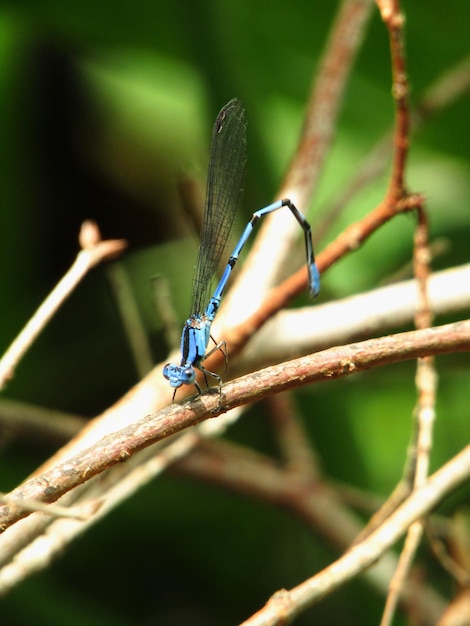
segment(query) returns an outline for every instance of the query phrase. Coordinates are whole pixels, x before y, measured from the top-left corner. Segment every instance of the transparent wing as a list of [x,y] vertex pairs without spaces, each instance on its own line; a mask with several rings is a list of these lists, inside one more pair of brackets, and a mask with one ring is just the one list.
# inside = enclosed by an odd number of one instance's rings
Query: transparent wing
[[209,300],[212,281],[226,247],[234,221],[242,199],[244,174],[246,162],[246,119],[244,107],[238,99],[233,99],[222,108],[214,124],[206,190],[206,198],[201,230],[200,247],[193,278],[193,289],[190,315],[204,312]]

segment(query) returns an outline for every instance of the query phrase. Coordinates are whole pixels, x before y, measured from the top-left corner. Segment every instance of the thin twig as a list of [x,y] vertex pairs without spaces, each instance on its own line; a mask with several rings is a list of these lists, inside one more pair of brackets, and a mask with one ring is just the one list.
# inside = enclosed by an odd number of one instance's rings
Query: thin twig
[[351,548],[345,555],[316,575],[290,590],[276,593],[261,610],[241,625],[243,626],[281,626],[307,608],[313,605],[358,575],[383,555],[407,530],[413,522],[430,512],[442,499],[447,494],[467,480],[470,475],[470,446],[468,446],[428,479],[424,486],[414,491],[406,501],[367,539]]
[[409,91],[404,50],[404,40],[403,35],[404,17],[401,12],[399,0],[377,0],[382,18],[388,29],[389,33],[392,73],[392,93],[395,103],[394,150],[392,164],[392,171],[387,194],[394,204],[405,195],[405,169],[409,146],[410,114],[408,100]]
[[[317,467],[313,476],[307,464],[290,464],[284,467],[279,462],[227,441],[203,441],[191,454],[181,459],[170,471],[193,480],[203,481],[259,502],[267,503],[270,507],[283,508],[301,520],[335,550],[341,554],[351,546],[362,528],[362,521],[338,497],[337,487],[322,476]],[[433,626],[446,605],[446,601],[426,581],[411,581],[400,601],[405,609],[413,606],[415,613],[422,620],[419,624]],[[379,561],[362,574],[372,589],[385,596],[388,591],[389,581],[397,565],[397,560],[392,551],[382,555]]]
[[73,291],[86,274],[99,263],[114,258],[122,253],[127,244],[124,240],[113,240],[101,241],[97,226],[89,222],[85,222],[83,226],[79,237],[82,248],[73,264],[66,274],[47,297],[5,353],[0,362],[0,389],[4,387],[7,381],[12,378],[19,362],[60,307]]
[[[378,0],[382,18],[389,30],[392,66],[393,84],[392,92],[396,107],[394,143],[395,148],[393,165],[388,194],[391,198],[400,198],[406,194],[405,183],[405,167],[409,144],[410,115],[408,101],[408,83],[404,51],[403,30],[404,18],[401,12],[399,0]],[[423,359],[418,359],[417,372],[418,401],[416,415],[417,429],[416,452],[411,448],[412,458],[417,460],[414,470],[414,489],[424,486],[427,478],[432,437],[432,426],[434,419],[435,389],[435,374],[431,356]],[[432,322],[432,315],[428,297],[427,285],[429,276],[430,252],[429,254],[427,221],[423,205],[419,204],[416,208],[418,219],[415,237],[414,265],[416,277],[418,281],[418,307],[415,317],[415,326],[422,329],[430,326]],[[417,520],[410,526],[396,572],[392,579],[380,626],[388,626],[392,623],[398,601],[423,533],[422,521]]]
[[431,116],[452,104],[464,95],[470,90],[470,57],[468,56],[462,59],[454,66],[443,74],[425,90],[422,100],[418,105],[412,119],[413,123],[413,129],[419,126]]
[[[433,356],[422,357],[417,361],[416,384],[418,396],[414,419],[416,424],[414,440],[410,447],[408,457],[407,466],[414,478],[412,488],[416,489],[424,485],[427,480],[429,469],[430,454],[432,449],[432,435],[435,418],[435,409],[437,376],[435,370]],[[415,233],[414,264],[418,288],[418,304],[415,315],[415,326],[422,329],[430,327],[433,317],[428,294],[428,281],[430,273],[429,263],[430,259],[428,240],[428,223],[424,208],[417,210],[418,221]],[[422,520],[418,520],[409,528],[396,572],[390,584],[390,593],[387,599],[382,619],[381,626],[388,626],[392,623],[399,597],[403,590],[412,565],[413,560],[422,538],[424,528]]]
[[20,502],[17,499],[13,500],[6,494],[0,492],[0,501],[7,505],[19,506],[28,512],[42,512],[51,517],[72,519],[84,521],[93,515],[99,507],[98,502],[93,506],[82,507],[67,507],[52,503],[46,503],[33,500],[24,500]]

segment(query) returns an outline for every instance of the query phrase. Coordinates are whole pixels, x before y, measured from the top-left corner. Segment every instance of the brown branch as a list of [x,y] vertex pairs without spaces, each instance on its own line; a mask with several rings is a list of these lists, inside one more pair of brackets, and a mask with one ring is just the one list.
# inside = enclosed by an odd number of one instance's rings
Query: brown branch
[[262,370],[228,383],[223,387],[221,399],[217,393],[208,393],[180,405],[174,405],[140,420],[127,427],[105,436],[94,445],[81,451],[75,456],[59,463],[29,480],[7,495],[18,500],[18,506],[0,507],[0,528],[3,530],[26,515],[21,506],[21,500],[28,499],[51,502],[56,500],[65,493],[108,468],[127,459],[141,449],[200,422],[209,416],[214,417],[238,406],[259,400],[273,393],[277,393],[311,383],[341,378],[366,369],[425,356],[458,351],[470,350],[470,321],[466,321],[421,331],[414,331],[334,348],[280,365]]
[[[183,458],[172,467],[171,472],[195,480],[201,480],[274,507],[282,507],[303,521],[325,543],[341,554],[351,546],[361,530],[363,522],[339,499],[337,485],[324,478],[316,467],[312,472],[311,462],[290,463],[286,466],[280,465],[278,461],[225,441],[203,441],[191,454]],[[404,609],[412,607],[420,619],[420,624],[433,626],[447,604],[430,585],[423,581],[410,581],[400,601]],[[383,554],[378,563],[363,573],[371,588],[385,596],[388,591],[389,581],[398,563],[394,553]],[[283,398],[287,394],[281,394],[276,398]]]
[[388,196],[396,201],[404,195],[405,189],[405,168],[409,145],[409,139],[410,117],[408,101],[408,95],[409,91],[404,50],[404,40],[403,35],[404,17],[400,10],[399,0],[377,0],[382,19],[386,25],[389,33],[390,48],[392,69],[392,96],[395,102],[394,152],[392,166],[392,171],[388,191]]
[[365,540],[356,544],[338,560],[316,575],[290,590],[283,590],[273,595],[264,608],[243,623],[243,626],[282,626],[302,611],[318,602],[367,569],[400,539],[413,522],[430,512],[448,494],[466,481],[470,475],[470,446],[466,446],[460,453],[429,478],[428,482],[422,487],[414,491],[406,501],[376,530]]
[[[415,427],[406,465],[408,477],[405,475],[403,491],[407,492],[425,485],[428,477],[435,413],[437,376],[432,355],[418,359],[416,376],[417,402],[414,417]],[[415,314],[415,327],[424,329],[430,326],[433,318],[429,300],[428,287],[430,255],[428,236],[428,220],[423,207],[417,209],[418,221],[415,232],[414,265],[418,288],[418,304]],[[424,527],[423,520],[417,520],[408,529],[403,549],[401,553],[397,569],[390,583],[390,589],[380,626],[391,626],[400,597],[404,592],[415,555],[422,538]],[[410,476],[414,477],[411,484],[407,480]]]
[[[393,202],[406,195],[405,180],[405,169],[409,143],[410,115],[408,99],[408,82],[404,49],[404,17],[401,12],[399,0],[377,0],[382,18],[387,27],[389,34],[392,68],[392,94],[395,101],[394,160],[387,195]],[[418,360],[416,381],[418,389],[418,400],[415,420],[417,425],[415,445],[410,448],[408,465],[413,469],[414,479],[413,488],[424,487],[427,478],[431,446],[435,407],[435,376],[432,355]],[[429,303],[428,286],[430,255],[428,244],[428,226],[425,211],[421,203],[416,207],[418,222],[415,233],[414,264],[415,274],[418,284],[418,308],[415,315],[415,324],[417,328],[428,328],[432,322],[432,313]],[[394,614],[415,554],[421,540],[423,529],[422,522],[418,520],[408,529],[404,547],[401,553],[397,569],[392,578],[380,626],[389,626],[392,622]],[[397,495],[397,489],[392,496],[393,501]]]

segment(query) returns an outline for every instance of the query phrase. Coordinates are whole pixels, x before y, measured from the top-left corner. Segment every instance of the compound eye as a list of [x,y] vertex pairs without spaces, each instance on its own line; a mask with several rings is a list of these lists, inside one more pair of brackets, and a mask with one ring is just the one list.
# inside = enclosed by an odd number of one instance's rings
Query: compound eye
[[190,384],[194,383],[196,376],[194,369],[192,367],[188,367],[181,372],[181,381],[185,384]]
[[170,371],[171,365],[172,364],[168,363],[164,366],[163,371],[163,375],[168,381],[170,378]]

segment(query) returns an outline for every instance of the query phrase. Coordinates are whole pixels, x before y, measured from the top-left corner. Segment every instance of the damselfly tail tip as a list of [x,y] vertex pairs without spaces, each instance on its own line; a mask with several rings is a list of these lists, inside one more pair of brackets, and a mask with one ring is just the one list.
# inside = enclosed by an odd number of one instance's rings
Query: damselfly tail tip
[[320,291],[320,273],[316,264],[310,265],[309,280],[309,290],[312,297],[317,297]]

